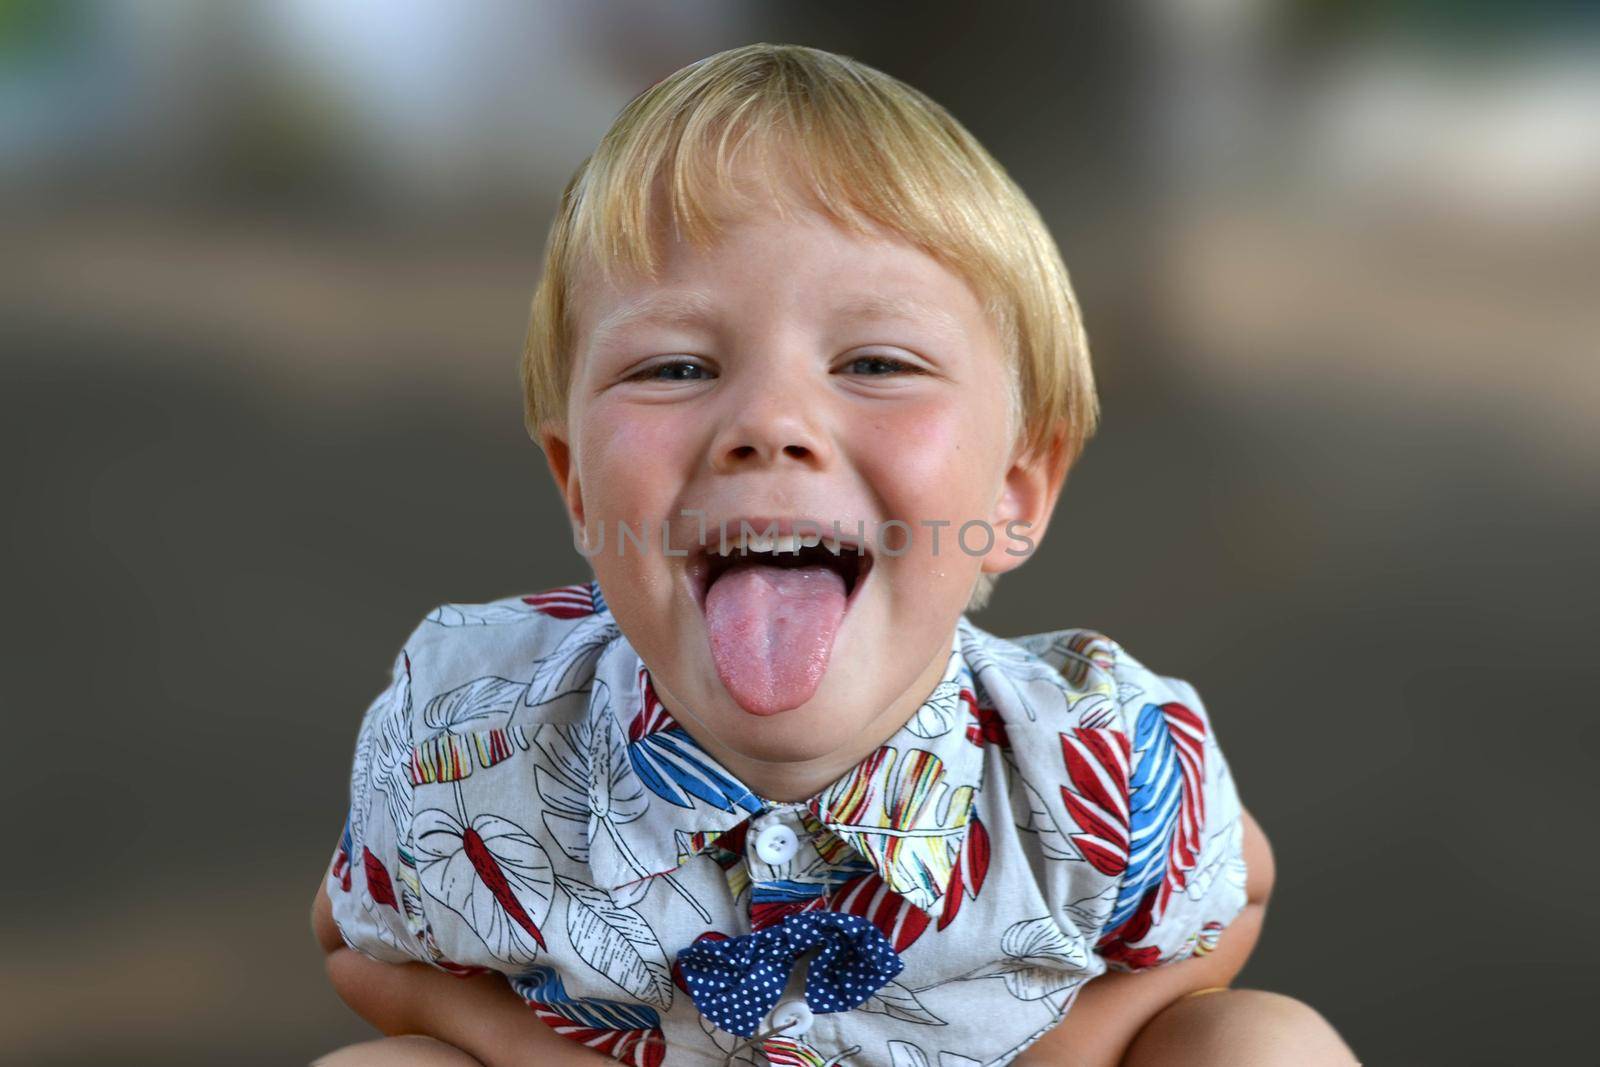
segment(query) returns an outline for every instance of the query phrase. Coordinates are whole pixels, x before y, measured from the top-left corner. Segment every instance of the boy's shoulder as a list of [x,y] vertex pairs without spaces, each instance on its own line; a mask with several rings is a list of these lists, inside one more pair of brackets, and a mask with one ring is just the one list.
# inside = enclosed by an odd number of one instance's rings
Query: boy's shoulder
[[477,603],[447,603],[436,606],[417,624],[404,644],[404,664],[413,696],[413,736],[421,743],[441,741],[444,735],[470,735],[583,716],[599,661],[622,638],[596,583],[591,581]]
[[1133,733],[1146,706],[1180,704],[1203,712],[1198,692],[1187,680],[1157,672],[1104,632],[1090,628],[1069,628],[1005,638],[987,632],[963,616],[961,624],[963,651],[974,676],[980,702],[995,708],[1015,731],[1033,725],[1049,730],[1110,729]]
[[998,742],[1016,825],[1038,844],[1036,866],[1045,897],[1080,930],[1098,930],[1094,947],[1114,970],[1139,970],[1208,950],[1246,902],[1240,801],[1227,760],[1200,696],[1188,681],[1160,673],[1099,630],[1078,627],[1003,639],[964,623],[980,730]]
[[461,630],[470,634],[476,628],[537,627],[536,632],[556,632],[564,624],[575,624],[600,615],[609,616],[609,610],[597,582],[590,581],[551,588],[540,592],[514,595],[481,603],[443,603],[429,611],[417,628],[418,632],[445,632]]

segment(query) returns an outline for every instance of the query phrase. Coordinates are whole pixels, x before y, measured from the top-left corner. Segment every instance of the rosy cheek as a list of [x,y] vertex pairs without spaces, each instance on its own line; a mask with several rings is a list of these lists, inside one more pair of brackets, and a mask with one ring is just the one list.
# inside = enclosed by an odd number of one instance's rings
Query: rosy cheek
[[596,504],[604,502],[606,512],[618,516],[647,509],[654,496],[676,492],[678,458],[684,447],[685,429],[680,421],[637,408],[611,410],[599,405],[588,414],[587,423],[595,429],[585,436],[582,474]]
[[[928,405],[897,412],[874,421],[869,440],[861,440],[857,453],[881,487],[893,486],[894,506],[930,508],[936,504],[952,504],[968,495],[960,487],[974,476],[978,447],[970,417],[962,408],[947,405]],[[910,521],[920,516],[906,516]]]
[[611,462],[631,460],[649,461],[648,451],[666,445],[672,434],[672,429],[666,421],[641,412],[619,410],[612,412],[600,412],[595,421],[598,431],[595,435],[597,443]]

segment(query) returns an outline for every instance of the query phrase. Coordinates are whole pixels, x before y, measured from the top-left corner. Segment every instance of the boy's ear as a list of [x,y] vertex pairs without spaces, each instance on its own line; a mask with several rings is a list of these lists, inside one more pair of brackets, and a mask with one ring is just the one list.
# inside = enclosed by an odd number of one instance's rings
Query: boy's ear
[[1041,448],[1030,451],[1019,447],[1005,476],[991,521],[995,535],[994,546],[985,555],[981,570],[986,573],[1001,574],[1018,567],[1033,554],[1043,537],[1063,486],[1067,471],[1066,452],[1066,433],[1063,429],[1055,432]]
[[540,429],[539,438],[547,463],[571,520],[582,530],[584,526],[584,512],[580,485],[575,467],[572,462],[571,451],[564,432],[561,428],[548,424]]

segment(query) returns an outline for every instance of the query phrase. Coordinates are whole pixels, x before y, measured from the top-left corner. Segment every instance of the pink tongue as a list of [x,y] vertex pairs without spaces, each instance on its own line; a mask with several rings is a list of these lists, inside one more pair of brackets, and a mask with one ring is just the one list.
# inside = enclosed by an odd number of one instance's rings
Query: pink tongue
[[706,595],[705,612],[714,662],[723,684],[743,708],[756,714],[767,715],[797,707],[811,698],[825,672],[846,601],[844,581],[836,572],[822,565],[791,567],[742,562],[729,569],[712,584]]

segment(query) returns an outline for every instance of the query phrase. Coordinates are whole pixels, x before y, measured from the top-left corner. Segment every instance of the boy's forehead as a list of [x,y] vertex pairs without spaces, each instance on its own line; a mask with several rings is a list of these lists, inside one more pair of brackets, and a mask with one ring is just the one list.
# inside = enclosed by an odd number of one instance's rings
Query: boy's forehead
[[[675,228],[670,217],[652,220],[653,274],[617,255],[602,265],[593,252],[584,255],[572,273],[568,296],[575,322],[590,326],[614,307],[658,299],[662,304],[684,303],[683,294],[697,292],[700,303],[714,302],[716,294],[705,289],[704,275],[736,270],[751,254],[751,246],[791,250],[804,241],[807,248],[831,246],[852,263],[849,284],[829,285],[830,292],[863,307],[906,312],[915,308],[939,319],[950,319],[948,311],[936,302],[916,300],[912,294],[925,287],[931,274],[946,275],[965,285],[966,278],[904,237],[870,221],[844,224],[812,205],[790,205],[783,216],[768,207],[747,204],[719,215],[710,231],[697,240]],[[873,270],[863,270],[862,252],[880,252]]]
[[[618,264],[612,277],[591,265],[576,277],[571,299],[578,336],[589,342],[629,324],[644,321],[682,323],[686,324],[716,319],[721,303],[718,287],[707,285],[693,273],[661,270],[653,277]],[[858,320],[895,320],[927,326],[957,341],[969,340],[973,324],[952,306],[952,300],[929,297],[923,270],[949,271],[935,261],[925,260],[917,270],[884,273],[829,285],[802,307],[839,323]],[[700,264],[716,260],[719,242],[697,251]]]

